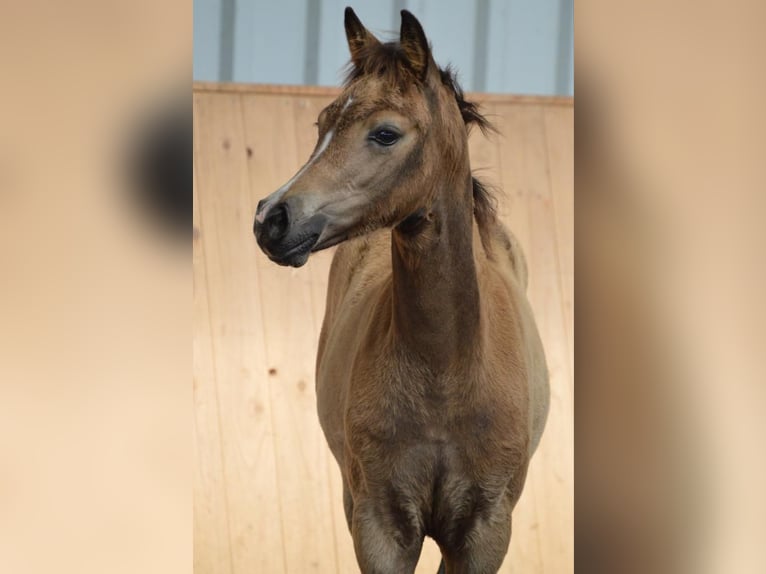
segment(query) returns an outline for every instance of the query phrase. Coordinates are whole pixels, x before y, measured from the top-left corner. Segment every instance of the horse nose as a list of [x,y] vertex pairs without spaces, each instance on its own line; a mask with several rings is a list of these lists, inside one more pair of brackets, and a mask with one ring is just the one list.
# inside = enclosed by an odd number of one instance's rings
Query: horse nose
[[287,234],[290,225],[288,208],[286,202],[282,202],[269,209],[263,221],[259,224],[256,219],[255,229],[255,233],[259,241],[264,241],[269,244],[279,241]]

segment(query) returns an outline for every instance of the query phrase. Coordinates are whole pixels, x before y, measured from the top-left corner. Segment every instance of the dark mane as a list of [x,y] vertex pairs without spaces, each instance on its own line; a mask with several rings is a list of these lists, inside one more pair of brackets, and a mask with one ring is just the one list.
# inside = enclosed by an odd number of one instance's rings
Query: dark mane
[[449,64],[445,69],[439,68],[440,77],[443,85],[449,88],[454,94],[462,117],[465,123],[469,128],[475,125],[479,128],[484,135],[491,133],[495,133],[497,130],[479,110],[479,105],[474,102],[467,101],[464,96],[464,92],[457,80],[457,74]]
[[[388,42],[369,45],[364,48],[358,60],[362,64],[358,66],[350,62],[345,74],[344,83],[345,87],[362,77],[368,75],[378,76],[391,85],[392,88],[403,90],[413,82],[421,83],[407,62],[405,55],[398,42]],[[498,131],[479,110],[479,104],[465,100],[464,92],[457,80],[457,74],[449,64],[445,69],[438,68],[441,81],[454,95],[463,120],[468,129],[476,125],[484,135]],[[480,227],[484,228],[496,218],[496,200],[493,191],[476,178],[472,177],[474,205],[474,214]]]
[[497,200],[492,189],[488,187],[475,177],[472,177],[472,181],[474,205],[474,215],[480,228],[484,229],[496,220],[497,214]]

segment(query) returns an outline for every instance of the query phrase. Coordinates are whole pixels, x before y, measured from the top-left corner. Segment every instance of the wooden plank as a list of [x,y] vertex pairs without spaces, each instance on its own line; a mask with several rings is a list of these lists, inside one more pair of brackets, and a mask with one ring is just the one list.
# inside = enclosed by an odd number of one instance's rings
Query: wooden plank
[[571,374],[564,317],[561,304],[562,298],[556,237],[549,178],[543,107],[523,107],[497,103],[502,121],[501,128],[506,137],[501,160],[503,184],[513,201],[510,212],[506,215],[509,226],[517,235],[525,250],[529,269],[529,297],[546,352],[551,384],[551,406],[548,422],[539,449],[531,463],[527,488],[533,488],[536,494],[542,572],[555,574],[571,571],[573,567],[573,429]]
[[[305,268],[293,269],[276,266],[260,252],[253,257],[258,267],[263,314],[262,330],[269,367],[269,380],[277,459],[287,572],[337,572],[337,563],[327,467],[331,457],[317,419],[314,371],[319,327],[315,324],[311,293],[311,261]],[[293,100],[278,96],[256,95],[243,97],[243,115],[247,146],[251,151],[248,165],[252,183],[250,190],[252,205],[291,178],[309,156],[299,157]]]
[[574,373],[574,358],[573,354],[574,336],[573,316],[574,312],[574,211],[573,200],[574,178],[574,108],[558,107],[546,107],[544,111],[545,128],[552,201],[559,258],[562,302],[565,321],[571,373]]
[[[336,87],[301,85],[252,84],[216,82],[193,82],[193,93],[211,92],[216,93],[269,94],[276,94],[290,96],[309,97],[313,96],[334,98],[340,94],[342,88]],[[468,99],[483,102],[503,103],[523,105],[567,106],[571,107],[574,103],[574,98],[570,96],[547,96],[489,93],[468,92],[466,95]]]
[[195,150],[198,169],[198,193],[201,218],[200,239],[204,249],[216,375],[221,415],[220,419],[231,535],[232,568],[234,572],[285,572],[285,564],[278,490],[269,386],[263,382],[267,367],[263,340],[258,278],[255,260],[258,251],[251,233],[252,210],[239,94],[198,94],[195,98]]
[[230,533],[226,497],[226,485],[223,467],[217,388],[215,378],[214,355],[210,328],[207,289],[207,278],[203,247],[200,237],[200,219],[197,192],[196,170],[194,170],[193,225],[194,229],[193,250],[193,370],[194,430],[193,434],[194,460],[194,571],[201,574],[231,573]]

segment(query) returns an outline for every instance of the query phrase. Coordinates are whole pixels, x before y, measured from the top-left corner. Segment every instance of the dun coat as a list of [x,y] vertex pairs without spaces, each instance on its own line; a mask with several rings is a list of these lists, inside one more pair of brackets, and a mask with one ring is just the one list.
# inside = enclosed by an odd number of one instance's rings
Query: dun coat
[[403,10],[399,42],[382,43],[366,30],[351,9],[346,8],[345,27],[352,61],[343,93],[318,116],[318,143],[310,159],[289,182],[259,203],[253,228],[260,246],[273,262],[301,267],[312,252],[340,243],[331,266],[325,318],[320,338],[316,373],[319,420],[342,473],[346,516],[362,573],[413,573],[426,535],[439,544],[446,573],[489,573],[498,571],[510,544],[512,511],[522,492],[529,461],[539,442],[548,412],[548,379],[543,350],[526,296],[527,274],[524,257],[515,239],[496,218],[491,194],[471,174],[467,135],[473,124],[485,131],[491,128],[474,104],[467,102],[451,71],[437,67],[421,25],[409,12]]

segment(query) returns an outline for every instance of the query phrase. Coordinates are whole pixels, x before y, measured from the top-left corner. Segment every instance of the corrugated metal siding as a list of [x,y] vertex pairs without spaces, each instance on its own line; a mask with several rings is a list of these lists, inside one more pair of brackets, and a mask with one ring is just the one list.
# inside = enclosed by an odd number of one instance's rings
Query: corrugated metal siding
[[343,27],[343,9],[350,3],[366,26],[381,37],[394,37],[399,27],[399,10],[407,8],[420,19],[432,43],[436,60],[443,65],[450,61],[458,70],[463,84],[469,90],[508,93],[552,95],[572,95],[573,89],[573,0],[364,0],[355,2],[348,0],[194,0],[194,80],[264,83],[338,85],[348,54]]

